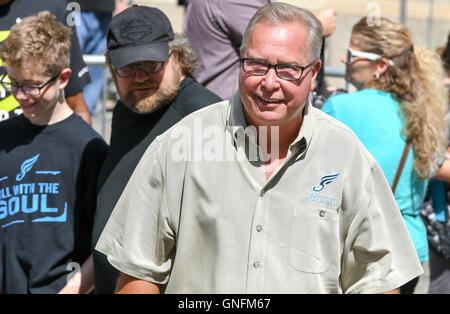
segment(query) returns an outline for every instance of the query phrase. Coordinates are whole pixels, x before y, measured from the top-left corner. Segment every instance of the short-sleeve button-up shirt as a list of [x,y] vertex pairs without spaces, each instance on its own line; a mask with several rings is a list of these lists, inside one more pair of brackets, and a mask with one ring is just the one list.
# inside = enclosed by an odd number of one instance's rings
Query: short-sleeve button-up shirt
[[193,113],[155,140],[145,153],[122,195],[95,249],[107,254],[110,263],[124,273],[142,279],[166,285],[166,293],[373,293],[392,290],[420,275],[423,271],[389,186],[379,166],[353,133],[346,126],[307,104],[304,110],[303,121],[298,137],[290,146],[286,159],[267,180],[265,174],[264,159],[253,128],[247,126],[240,97],[237,93],[231,100],[219,103]]

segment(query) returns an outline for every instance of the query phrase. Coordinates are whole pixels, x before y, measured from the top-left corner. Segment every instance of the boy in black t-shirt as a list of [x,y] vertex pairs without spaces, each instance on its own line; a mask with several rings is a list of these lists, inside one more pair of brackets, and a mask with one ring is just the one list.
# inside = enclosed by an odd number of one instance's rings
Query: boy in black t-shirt
[[71,30],[56,19],[46,10],[35,16],[25,18],[13,27],[9,36],[0,47],[0,57],[8,73],[8,78],[2,80],[2,87],[13,95],[19,103],[24,114],[0,123],[0,231],[0,293],[79,293],[92,291],[93,279],[93,267],[90,247],[93,219],[96,203],[96,187],[97,177],[107,152],[107,145],[95,131],[70,109],[64,97],[64,91],[70,76],[70,42]]
[[[70,66],[72,73],[68,84],[65,90],[65,94],[66,100],[70,107],[87,122],[92,125],[91,117],[86,103],[83,96],[83,89],[91,80],[89,71],[84,61],[77,36],[75,24],[71,17],[73,15],[71,7],[65,0],[0,0],[0,43],[8,37],[11,28],[25,17],[35,15],[41,11],[47,10],[56,17],[56,20],[72,28],[70,62]],[[0,93],[0,121],[8,119],[21,114],[21,108],[13,96],[8,93]],[[0,75],[6,74],[6,72],[0,61]]]

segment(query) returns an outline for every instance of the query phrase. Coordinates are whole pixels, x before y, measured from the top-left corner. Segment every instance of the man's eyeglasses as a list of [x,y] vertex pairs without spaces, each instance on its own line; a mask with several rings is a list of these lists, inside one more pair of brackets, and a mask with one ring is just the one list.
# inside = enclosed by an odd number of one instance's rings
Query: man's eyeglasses
[[244,72],[251,75],[262,76],[266,75],[271,67],[275,68],[275,72],[280,79],[291,81],[299,80],[302,76],[305,70],[315,63],[317,60],[305,66],[301,66],[292,64],[271,64],[261,60],[257,60],[246,58],[242,58],[240,59]]
[[134,64],[134,63],[121,68],[116,68],[115,71],[119,77],[126,78],[135,77],[136,74],[139,68],[141,70],[145,73],[148,74],[156,73],[162,71],[164,64],[164,62],[142,62],[144,63]]
[[22,89],[23,93],[27,95],[34,96],[39,96],[43,88],[59,77],[60,73],[53,75],[48,81],[47,81],[41,85],[40,86],[31,84],[27,84],[21,85],[14,82],[9,82],[4,79],[6,79],[6,75],[3,76],[1,80],[1,84],[5,90],[13,94],[17,93],[19,89]]
[[[350,65],[355,61],[355,57],[358,57],[362,59],[374,61],[380,60],[383,56],[374,53],[355,51],[349,47],[347,48],[346,65]],[[388,59],[389,65],[393,66],[394,64],[392,60]]]

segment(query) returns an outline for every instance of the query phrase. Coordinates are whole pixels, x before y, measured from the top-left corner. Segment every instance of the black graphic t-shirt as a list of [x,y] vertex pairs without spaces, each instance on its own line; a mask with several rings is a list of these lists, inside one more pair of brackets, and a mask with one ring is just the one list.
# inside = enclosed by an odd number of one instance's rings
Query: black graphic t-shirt
[[[4,41],[9,35],[11,27],[18,23],[25,17],[35,15],[41,11],[48,10],[51,14],[55,16],[57,21],[64,23],[64,25],[68,25],[68,21],[72,21],[68,16],[72,12],[66,8],[65,1],[57,0],[48,0],[44,1],[38,0],[13,0],[8,3],[0,6],[0,43]],[[87,67],[83,59],[77,36],[75,27],[72,27],[71,48],[71,56],[70,65],[72,72],[68,85],[65,89],[65,97],[72,96],[82,91],[84,87],[90,82],[90,78]],[[0,121],[22,114],[22,111],[18,103],[12,95],[4,90],[0,84]],[[5,76],[6,70],[2,65],[1,59],[0,62],[0,79],[9,80]]]
[[107,152],[107,146],[101,137],[76,114],[72,114],[69,118],[50,126],[37,126],[32,124],[22,115],[0,123],[0,201],[0,293],[56,293],[66,285],[72,271],[76,271],[90,254],[90,242],[96,203],[96,181]]

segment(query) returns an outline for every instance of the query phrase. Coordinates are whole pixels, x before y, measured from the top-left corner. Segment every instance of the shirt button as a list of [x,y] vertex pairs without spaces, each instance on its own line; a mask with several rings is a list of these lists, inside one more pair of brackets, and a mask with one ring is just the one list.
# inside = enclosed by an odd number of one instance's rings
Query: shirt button
[[325,215],[325,211],[324,210],[320,210],[319,215],[320,217],[324,217]]
[[257,225],[256,228],[257,231],[260,232],[264,229],[263,228],[261,225]]
[[255,268],[259,268],[261,265],[259,261],[255,261],[254,263],[253,261],[253,267]]

